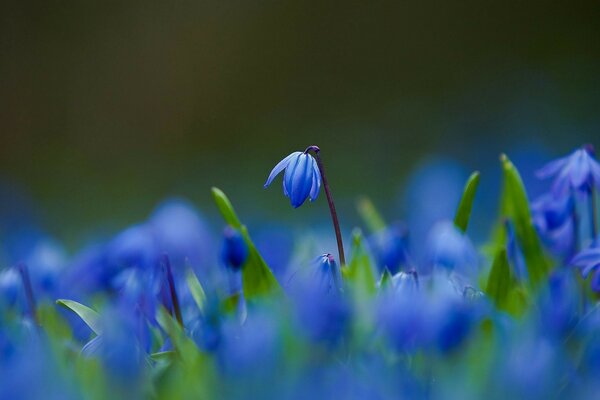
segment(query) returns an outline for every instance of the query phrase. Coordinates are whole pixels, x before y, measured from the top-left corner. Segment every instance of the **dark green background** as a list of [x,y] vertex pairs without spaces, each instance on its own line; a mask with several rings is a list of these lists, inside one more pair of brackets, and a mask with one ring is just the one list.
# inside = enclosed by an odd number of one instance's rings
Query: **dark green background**
[[[179,194],[191,198],[202,209],[210,213],[209,187],[216,184],[228,192],[242,213],[258,217],[304,218],[318,211],[291,213],[278,188],[265,192],[261,187],[272,166],[283,156],[312,144],[320,144],[335,194],[344,208],[359,194],[368,193],[382,205],[395,196],[411,169],[426,154],[441,154],[461,160],[467,168],[478,168],[485,156],[495,161],[499,152],[534,143],[560,153],[600,136],[600,18],[598,2],[442,2],[214,1],[124,2],[54,1],[4,1],[0,9],[0,177],[33,197],[47,226],[63,238],[72,238],[96,225],[118,226],[141,219],[166,195]],[[327,211],[324,202],[311,210]]]

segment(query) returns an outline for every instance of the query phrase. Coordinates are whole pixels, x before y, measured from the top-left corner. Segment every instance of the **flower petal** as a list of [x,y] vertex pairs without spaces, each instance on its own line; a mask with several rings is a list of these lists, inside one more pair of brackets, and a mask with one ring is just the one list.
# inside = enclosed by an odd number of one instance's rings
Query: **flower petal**
[[570,156],[567,156],[550,162],[536,172],[537,178],[544,179],[556,175],[568,162]]
[[317,165],[316,160],[312,157],[311,156],[312,162],[312,171],[313,169],[312,185],[310,195],[310,200],[313,201],[318,197],[320,191],[321,183],[321,178],[320,171]]
[[[264,185],[265,188],[269,186],[277,175],[287,167],[291,160],[295,157],[297,157],[303,153],[300,152],[293,152],[282,160],[274,167],[269,176],[265,184]],[[284,193],[285,191],[285,185],[284,187]]]

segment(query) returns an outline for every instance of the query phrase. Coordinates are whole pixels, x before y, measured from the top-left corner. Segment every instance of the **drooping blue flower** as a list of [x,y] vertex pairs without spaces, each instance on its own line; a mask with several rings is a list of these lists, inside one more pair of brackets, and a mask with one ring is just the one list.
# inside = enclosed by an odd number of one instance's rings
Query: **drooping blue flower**
[[397,291],[412,293],[418,290],[419,284],[418,275],[416,271],[413,270],[406,272],[401,271],[392,276],[392,287]]
[[553,253],[562,257],[571,257],[575,248],[575,228],[572,217],[575,207],[572,195],[559,198],[555,197],[552,193],[548,193],[539,197],[531,206],[532,216],[534,224],[541,236],[543,240]]
[[592,145],[586,145],[567,156],[551,162],[538,171],[537,176],[543,179],[555,176],[552,188],[553,193],[558,197],[564,197],[571,190],[587,193],[591,190],[593,186],[600,188],[600,163],[595,159]]
[[594,274],[591,283],[592,289],[597,292],[600,292],[600,240],[593,244],[593,245],[577,254],[571,261],[570,264],[579,268],[582,276],[585,280],[592,272]]
[[387,267],[391,274],[395,274],[400,270],[401,266],[406,265],[408,261],[408,255],[407,251],[408,245],[408,231],[403,224],[396,223],[391,225],[383,230],[376,233],[369,239],[369,244],[375,257],[379,271],[382,272]]
[[326,292],[332,291],[341,288],[341,283],[342,279],[340,271],[334,258],[331,254],[322,254],[315,262],[312,279],[313,277],[315,286]]
[[240,232],[228,225],[224,230],[224,237],[222,251],[222,259],[225,265],[233,270],[239,270],[247,260],[249,252],[248,247],[244,238]]
[[282,160],[273,168],[264,186],[265,188],[269,186],[277,175],[284,170],[283,185],[284,195],[289,198],[292,206],[296,208],[302,205],[308,197],[313,202],[318,196],[321,185],[321,175],[316,161],[313,156],[307,153],[299,152],[294,152]]

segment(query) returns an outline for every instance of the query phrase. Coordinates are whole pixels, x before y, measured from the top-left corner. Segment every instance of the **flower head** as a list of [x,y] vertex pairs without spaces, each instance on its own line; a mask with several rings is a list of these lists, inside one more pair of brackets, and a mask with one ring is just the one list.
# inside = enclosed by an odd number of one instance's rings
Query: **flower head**
[[581,274],[584,279],[591,273],[595,272],[591,282],[593,291],[600,292],[600,241],[597,241],[595,244],[579,253],[571,260],[570,264],[580,269]]
[[284,170],[283,187],[284,193],[290,200],[292,206],[296,208],[302,205],[308,197],[312,202],[317,198],[320,190],[321,182],[321,175],[316,161],[313,156],[305,152],[294,152],[283,159],[273,168],[264,186],[265,188],[269,186],[275,177]]
[[247,260],[248,256],[248,247],[243,237],[240,232],[229,226],[227,226],[224,231],[224,238],[222,252],[222,257],[224,264],[234,270],[239,270]]
[[379,271],[383,271],[386,267],[393,274],[399,273],[400,267],[407,264],[408,258],[407,250],[408,246],[408,231],[404,225],[396,223],[376,233],[370,238],[369,243],[375,257]]
[[557,196],[564,196],[572,189],[577,191],[586,193],[590,191],[594,185],[600,189],[600,163],[595,159],[592,145],[586,145],[567,156],[551,162],[546,165],[537,172],[538,177],[543,178],[555,177],[552,189],[553,193]]

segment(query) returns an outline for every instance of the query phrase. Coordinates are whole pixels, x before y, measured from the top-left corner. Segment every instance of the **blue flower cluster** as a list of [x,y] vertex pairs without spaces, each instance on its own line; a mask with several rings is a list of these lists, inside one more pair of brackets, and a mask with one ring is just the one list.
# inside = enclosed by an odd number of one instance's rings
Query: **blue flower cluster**
[[502,158],[504,189],[491,237],[473,241],[468,223],[477,205],[478,175],[468,181],[453,217],[437,219],[422,240],[414,241],[411,226],[401,222],[387,223],[372,203],[363,203],[359,210],[366,234],[359,228],[353,232],[349,261],[345,263],[341,230],[317,146],[290,154],[274,167],[264,187],[283,171],[283,192],[294,208],[316,198],[324,186],[336,234],[339,258],[322,248],[334,242],[317,228],[309,237],[295,237],[288,228],[272,225],[249,232],[222,191],[213,188],[214,199],[225,222],[217,231],[190,202],[173,198],[159,205],[145,220],[91,243],[72,255],[56,240],[29,222],[0,239],[0,399],[57,398],[379,398],[596,398],[600,392],[600,240],[598,236],[597,191],[600,187],[600,166],[589,144],[539,170],[540,179],[553,178],[546,193],[530,203],[518,171],[506,157]]

